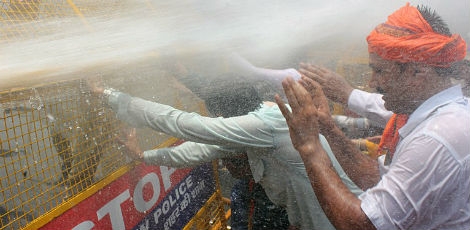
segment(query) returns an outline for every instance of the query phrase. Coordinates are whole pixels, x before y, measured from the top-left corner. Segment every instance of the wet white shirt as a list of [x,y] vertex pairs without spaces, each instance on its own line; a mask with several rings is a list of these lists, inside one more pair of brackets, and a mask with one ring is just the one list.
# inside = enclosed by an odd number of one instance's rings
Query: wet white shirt
[[[380,157],[379,161],[382,177],[379,183],[359,196],[362,201],[361,207],[372,222],[379,229],[470,229],[470,107],[468,101],[462,94],[460,86],[455,86],[435,95],[426,101],[412,113],[406,125],[399,130],[400,138],[396,152],[389,167],[384,165],[384,156]],[[378,122],[384,122],[388,115],[380,105],[370,105],[378,102],[377,95],[356,91],[348,102],[355,105],[349,108],[361,108],[357,111],[365,115],[364,110],[375,108],[367,113],[375,117],[385,114]],[[370,100],[361,102],[359,98],[369,98]]]
[[[307,230],[314,229],[334,229],[322,210],[315,195],[299,154],[293,147],[290,139],[288,127],[282,114],[277,106],[263,106],[258,110],[244,116],[228,118],[211,118],[178,110],[169,106],[131,97],[122,93],[114,92],[109,98],[109,103],[117,114],[118,118],[137,127],[146,126],[159,131],[190,141],[177,147],[145,151],[145,160],[153,164],[180,167],[186,167],[228,156],[241,151],[247,152],[251,169],[254,179],[262,185],[271,201],[276,204],[285,207],[289,217],[290,224]],[[335,158],[325,138],[321,135],[321,141],[324,148],[329,155],[335,168],[345,184],[357,195],[362,192],[346,175]]]

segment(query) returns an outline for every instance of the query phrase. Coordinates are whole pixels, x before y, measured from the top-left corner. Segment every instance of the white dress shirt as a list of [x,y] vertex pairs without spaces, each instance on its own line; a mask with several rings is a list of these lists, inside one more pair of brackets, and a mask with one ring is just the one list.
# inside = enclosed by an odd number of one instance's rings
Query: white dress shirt
[[[361,208],[378,229],[470,229],[470,107],[468,101],[462,94],[460,86],[454,86],[435,95],[418,107],[410,116],[407,123],[399,130],[400,140],[390,166],[384,166],[384,155],[378,159],[382,177],[379,183],[359,196],[362,201]],[[383,108],[377,95],[355,90],[351,95],[349,101],[351,107],[370,118],[377,118],[377,122],[384,123],[391,114]]]

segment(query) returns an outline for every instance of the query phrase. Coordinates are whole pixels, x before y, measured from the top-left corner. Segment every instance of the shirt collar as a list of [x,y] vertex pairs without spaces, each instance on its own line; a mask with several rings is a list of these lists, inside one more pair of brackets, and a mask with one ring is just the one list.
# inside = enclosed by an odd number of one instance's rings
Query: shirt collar
[[414,128],[423,121],[434,111],[439,107],[450,103],[459,99],[463,98],[462,90],[460,85],[456,85],[442,91],[434,95],[428,99],[415,110],[410,116],[405,126],[402,127],[399,131],[400,136],[403,137],[407,136]]

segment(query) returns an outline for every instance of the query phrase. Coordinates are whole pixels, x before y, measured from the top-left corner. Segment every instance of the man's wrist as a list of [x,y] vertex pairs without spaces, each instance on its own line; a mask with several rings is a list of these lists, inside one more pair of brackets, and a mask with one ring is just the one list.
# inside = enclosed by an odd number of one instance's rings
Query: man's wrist
[[324,119],[324,120],[320,122],[320,127],[319,125],[320,131],[323,135],[324,134],[331,132],[337,127],[335,121],[333,117],[331,116],[328,117],[332,119]]
[[317,148],[317,146],[314,141],[312,141],[297,147],[296,148],[301,155],[308,156],[306,155],[310,155],[315,152],[316,152]]
[[361,138],[357,139],[352,139],[351,142],[355,144],[358,148],[359,149],[362,151],[367,151],[366,142],[366,140]]
[[109,97],[112,93],[116,91],[115,89],[111,88],[105,88],[103,91],[103,96],[105,97]]
[[145,158],[144,153],[144,151],[139,150],[138,157],[138,158],[140,161],[144,161],[144,156]]
[[107,104],[109,101],[110,96],[114,93],[118,91],[112,88],[105,88],[103,91],[102,95],[103,99]]
[[347,107],[349,102],[349,98],[351,94],[354,89],[355,88],[349,87],[348,88],[344,90],[344,95],[342,99],[341,98],[341,103],[342,105]]

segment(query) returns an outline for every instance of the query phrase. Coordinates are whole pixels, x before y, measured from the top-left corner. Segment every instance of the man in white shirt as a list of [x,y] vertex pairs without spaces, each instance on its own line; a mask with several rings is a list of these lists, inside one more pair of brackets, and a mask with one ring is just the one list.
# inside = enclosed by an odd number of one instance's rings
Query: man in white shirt
[[[117,117],[135,127],[149,127],[155,130],[186,140],[186,142],[176,147],[142,151],[136,144],[134,132],[129,136],[131,144],[127,143],[128,147],[138,156],[150,164],[161,165],[172,167],[188,167],[237,154],[246,152],[254,180],[262,185],[268,197],[273,203],[286,208],[291,229],[320,229],[334,229],[321,208],[310,184],[302,159],[292,145],[285,120],[276,104],[271,102],[265,102],[256,110],[247,115],[227,118],[217,118],[205,117],[195,113],[188,113],[169,106],[133,97],[121,92],[92,86],[93,91],[98,94],[104,94],[110,107],[117,113]],[[320,135],[321,145],[330,156],[337,174],[354,194],[358,195],[363,192],[348,178],[335,159],[325,138]],[[234,103],[233,107],[246,106],[241,102]]]
[[[293,144],[301,155],[318,199],[329,219],[337,229],[470,229],[470,120],[470,108],[468,99],[463,96],[460,84],[454,87],[450,80],[453,70],[460,65],[466,54],[466,44],[460,36],[451,34],[438,15],[426,7],[413,7],[408,4],[389,16],[386,22],[376,27],[367,38],[370,56],[369,60],[372,71],[370,86],[380,88],[384,94],[382,103],[377,95],[350,89],[349,93],[337,96],[348,103],[350,109],[379,123],[386,124],[379,149],[383,155],[377,160],[370,159],[359,152],[332,121],[326,99],[319,84],[309,79],[326,73],[323,69],[305,65],[299,71],[307,77],[297,82],[288,78],[283,83],[292,113],[277,96],[278,104],[289,125]],[[331,163],[318,144],[318,132],[326,136],[336,157],[347,174],[365,192],[358,197],[350,193],[331,169]]]

